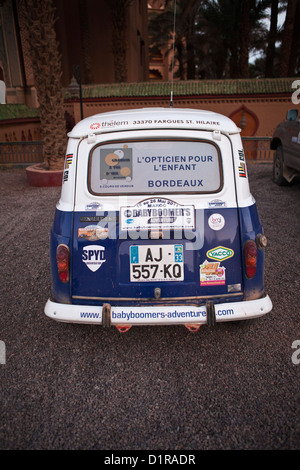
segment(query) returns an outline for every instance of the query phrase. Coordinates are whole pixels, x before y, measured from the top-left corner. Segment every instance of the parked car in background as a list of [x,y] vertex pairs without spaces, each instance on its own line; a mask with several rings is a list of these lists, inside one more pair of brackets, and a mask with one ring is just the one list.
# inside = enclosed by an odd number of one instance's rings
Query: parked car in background
[[275,150],[273,164],[273,181],[279,185],[284,185],[292,182],[293,179],[300,174],[300,119],[297,109],[292,109],[288,111],[286,120],[278,124],[271,141],[271,150]]

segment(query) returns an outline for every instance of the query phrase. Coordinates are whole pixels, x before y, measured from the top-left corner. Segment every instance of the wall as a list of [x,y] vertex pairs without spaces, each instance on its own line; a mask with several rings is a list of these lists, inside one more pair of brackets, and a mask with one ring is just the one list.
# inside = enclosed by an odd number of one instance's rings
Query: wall
[[[242,136],[272,136],[274,130],[279,122],[285,119],[288,109],[297,107],[291,102],[290,97],[282,98],[232,99],[208,99],[196,97],[178,97],[174,96],[174,107],[178,107],[208,110],[223,114],[229,117],[241,128],[241,115],[236,113],[243,107],[245,108],[246,126],[242,131]],[[169,107],[171,99],[167,96],[162,98],[150,97],[152,98],[139,98],[133,97],[129,99],[116,98],[106,99],[96,99],[93,101],[85,102],[83,106],[84,118],[98,113],[125,109],[142,108],[151,106],[156,107]],[[73,102],[73,114],[77,123],[80,119],[79,103]],[[69,112],[71,112],[72,107],[69,102]],[[256,128],[253,124],[253,119],[256,123]],[[300,115],[300,109],[298,105],[299,113]]]
[[[209,110],[228,116],[242,129],[242,136],[259,136],[270,137],[279,122],[285,120],[287,111],[292,108],[298,108],[300,116],[300,106],[292,103],[292,96],[294,79],[239,80],[179,82],[174,83],[174,107],[191,108]],[[85,117],[108,111],[148,107],[170,107],[170,82],[141,82],[137,83],[108,84],[88,86],[83,86],[83,113]],[[14,131],[19,136],[25,124],[27,129],[31,125],[31,135],[39,125],[36,118],[29,119],[24,111],[22,115],[23,119],[8,119],[4,112],[7,105],[0,105],[0,141],[5,141],[5,133]],[[81,119],[79,98],[72,98],[66,87],[65,91],[65,112],[68,131]]]

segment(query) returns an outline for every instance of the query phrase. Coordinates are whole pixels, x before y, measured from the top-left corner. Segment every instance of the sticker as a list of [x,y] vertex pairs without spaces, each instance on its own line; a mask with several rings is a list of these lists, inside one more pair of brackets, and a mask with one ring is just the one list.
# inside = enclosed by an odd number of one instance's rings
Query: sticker
[[101,246],[95,245],[91,245],[83,247],[82,258],[82,260],[91,271],[96,272],[102,265],[106,260],[105,259],[105,248]]
[[110,148],[100,149],[100,157],[101,161],[100,174],[100,179],[102,182],[102,184],[106,184],[112,180],[120,180],[124,179],[127,181],[131,181],[133,175],[132,166],[132,148],[128,148],[125,144],[122,148]]
[[247,176],[246,171],[246,167],[245,163],[242,163],[241,161],[239,168],[238,166],[239,176],[242,177],[246,178]]
[[240,161],[245,161],[245,157],[244,152],[243,150],[238,150],[239,158]]
[[73,154],[70,154],[66,155],[64,170],[63,175],[63,182],[67,182],[68,181],[69,173],[69,168],[72,163],[73,158]]
[[93,123],[90,125],[90,129],[95,130],[100,128],[100,123]]
[[86,204],[85,210],[90,210],[95,211],[100,209],[101,207],[102,209],[102,204],[96,202],[92,202],[87,205]]
[[238,292],[241,291],[241,284],[239,283],[235,284],[228,285],[228,292],[230,293],[234,292]]
[[223,201],[218,199],[216,199],[214,200],[209,202],[209,207],[217,207],[215,208],[222,207],[226,207],[226,202]]
[[98,225],[90,225],[88,226],[83,228],[79,228],[78,231],[78,237],[81,238],[92,241],[99,240],[103,240],[107,238],[108,236],[108,228],[104,228]]
[[243,150],[238,150],[239,157],[240,163],[239,167],[238,168],[239,173],[239,177],[243,177],[245,178],[247,177],[246,170],[246,166],[244,152]]
[[127,144],[115,143],[104,144],[95,148],[92,153],[92,163],[94,170],[91,174],[91,189],[97,194],[111,191],[119,193],[127,193],[129,187],[131,192],[138,193],[145,193],[194,192],[200,190],[204,192],[216,192],[221,186],[219,150],[214,144],[205,141],[200,144],[196,142],[158,141],[151,141],[133,142]]
[[164,229],[182,229],[184,228],[195,229],[195,211],[193,205],[187,206],[180,205],[171,200],[163,198],[151,198],[140,202],[134,206],[120,208],[121,230],[151,230],[163,228]]
[[206,286],[225,285],[225,267],[220,266],[220,262],[211,262],[206,260],[200,267],[200,286]]
[[213,230],[217,231],[221,230],[224,226],[225,225],[225,221],[224,217],[220,214],[215,213],[210,216],[208,220],[209,227]]
[[154,323],[156,324],[169,322],[173,323],[182,323],[199,322],[206,323],[206,310],[204,306],[194,307],[196,306],[161,306],[157,307],[153,306],[126,307],[111,306],[111,314],[112,324],[149,324]]
[[112,216],[108,215],[106,216],[102,215],[96,216],[81,216],[80,218],[80,222],[88,222],[92,223],[100,222],[100,221],[104,223],[113,222],[115,223],[119,221],[119,217],[117,216]]
[[206,255],[210,258],[218,261],[222,261],[231,257],[234,256],[234,252],[233,250],[222,246],[218,246],[218,247],[212,249],[208,251],[207,251]]

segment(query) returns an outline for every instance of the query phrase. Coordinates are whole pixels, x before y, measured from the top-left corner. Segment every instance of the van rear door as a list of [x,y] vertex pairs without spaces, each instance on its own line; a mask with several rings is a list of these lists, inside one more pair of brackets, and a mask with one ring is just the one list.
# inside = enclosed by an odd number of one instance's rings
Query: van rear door
[[151,130],[98,136],[96,142],[91,145],[85,138],[79,146],[74,222],[72,269],[72,301],[98,303],[109,301],[120,305],[137,302],[192,303],[201,305],[206,299],[242,296],[243,285],[240,235],[231,144],[227,135],[220,135],[214,141],[212,132],[198,131]]

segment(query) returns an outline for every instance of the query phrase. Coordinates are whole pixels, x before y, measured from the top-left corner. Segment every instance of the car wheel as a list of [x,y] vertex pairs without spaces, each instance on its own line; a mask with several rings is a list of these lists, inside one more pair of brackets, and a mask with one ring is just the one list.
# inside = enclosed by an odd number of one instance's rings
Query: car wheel
[[273,163],[273,180],[276,184],[280,186],[288,184],[287,183],[287,182],[283,175],[283,150],[281,145],[279,145],[276,150],[274,154]]

